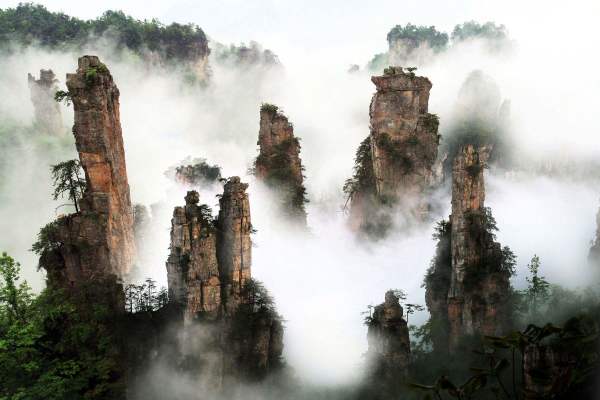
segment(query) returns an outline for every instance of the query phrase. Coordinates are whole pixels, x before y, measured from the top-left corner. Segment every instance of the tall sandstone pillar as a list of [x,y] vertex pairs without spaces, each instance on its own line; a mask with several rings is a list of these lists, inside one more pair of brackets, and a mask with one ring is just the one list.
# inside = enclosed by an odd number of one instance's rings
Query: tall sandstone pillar
[[240,182],[240,177],[231,177],[224,186],[224,192],[219,201],[220,207],[218,218],[218,231],[217,256],[221,274],[221,282],[225,289],[225,305],[228,312],[239,304],[241,291],[247,280],[251,278],[251,249],[252,245],[250,235],[252,230],[249,201],[246,191],[248,184]]
[[67,85],[73,103],[75,122],[73,128],[79,159],[84,170],[87,187],[80,202],[80,212],[57,219],[54,239],[61,244],[53,252],[42,255],[41,264],[49,266],[49,279],[71,285],[82,280],[91,280],[97,277],[110,276],[125,278],[130,271],[134,261],[135,249],[133,226],[133,213],[128,184],[122,135],[119,117],[119,92],[107,67],[95,56],[79,57],[77,73],[67,75]]
[[260,123],[258,143],[259,147],[259,155],[256,160],[255,166],[256,176],[276,191],[281,198],[282,202],[281,206],[283,213],[306,226],[305,195],[303,168],[300,157],[300,143],[294,135],[293,127],[286,116],[281,113],[275,105],[263,104],[260,111]]
[[415,214],[422,217],[427,214],[427,202],[424,197],[424,193],[435,181],[434,166],[437,157],[439,140],[438,131],[438,121],[435,115],[428,113],[429,93],[433,84],[425,77],[415,76],[413,72],[405,73],[401,67],[388,67],[382,76],[373,76],[372,80],[377,90],[370,104],[370,128],[373,168],[377,195],[382,199],[389,199],[410,207]]
[[186,318],[192,318],[199,313],[213,318],[217,316],[221,305],[221,290],[216,252],[216,231],[212,219],[202,212],[202,206],[198,206],[199,196],[196,191],[189,191],[185,198],[186,203],[185,207],[175,207],[173,215],[171,233],[170,253],[167,263],[167,270],[169,294],[170,299],[184,308]]
[[37,126],[47,133],[51,135],[63,136],[64,132],[62,118],[59,104],[54,98],[58,88],[56,84],[55,73],[50,69],[48,70],[40,69],[40,79],[35,79],[34,75],[28,74],[28,82],[30,91],[30,95],[34,108],[35,119]]
[[489,148],[485,147],[476,148],[472,145],[467,145],[461,148],[454,161],[452,175],[452,213],[450,217],[451,231],[451,275],[448,299],[449,343],[451,349],[456,347],[461,337],[467,335],[500,335],[507,329],[509,310],[507,309],[510,286],[510,272],[503,270],[503,254],[500,244],[496,242],[490,228],[491,216],[488,209],[484,207],[485,194],[484,179],[484,170],[488,158]]

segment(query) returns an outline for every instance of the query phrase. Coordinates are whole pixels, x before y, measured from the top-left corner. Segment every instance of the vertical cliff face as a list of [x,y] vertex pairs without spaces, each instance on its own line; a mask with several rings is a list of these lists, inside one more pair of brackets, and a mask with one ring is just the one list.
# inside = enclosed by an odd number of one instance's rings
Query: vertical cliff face
[[436,164],[439,140],[437,115],[428,113],[429,94],[432,84],[426,77],[418,77],[411,71],[405,73],[402,67],[390,67],[385,69],[384,76],[373,76],[372,80],[377,90],[372,99],[370,107],[370,135],[367,141],[362,142],[357,152],[353,177],[346,181],[344,189],[351,201],[350,212],[351,226],[378,236],[384,235],[393,220],[390,215],[393,206],[399,206],[406,218],[420,220],[426,219],[430,207],[426,192],[439,181],[439,172],[440,166]]
[[436,332],[431,332],[435,350],[452,351],[458,347],[461,338],[470,335],[502,335],[510,328],[510,304],[511,290],[509,281],[514,265],[514,256],[508,247],[502,248],[495,240],[496,224],[489,209],[484,206],[485,197],[484,172],[490,148],[465,145],[460,150],[454,160],[452,182],[452,213],[449,219],[438,224],[434,237],[438,240],[436,255],[425,278],[426,294],[426,303],[431,315],[432,326],[436,326]]
[[185,207],[176,207],[173,214],[171,234],[170,254],[167,263],[169,299],[183,307],[187,318],[192,318],[199,313],[212,318],[216,317],[221,303],[221,290],[216,252],[216,233],[210,212],[206,212],[205,206],[198,206],[199,196],[197,192],[191,190],[185,198],[186,203]]
[[31,99],[34,107],[35,120],[38,127],[47,133],[53,135],[63,135],[64,131],[63,126],[59,103],[55,101],[54,96],[58,89],[56,82],[55,75],[52,70],[48,70],[40,69],[40,79],[35,79],[34,75],[28,74],[28,81]]
[[393,291],[388,291],[385,295],[385,302],[375,307],[372,317],[368,324],[368,359],[371,364],[371,369],[372,373],[377,380],[398,378],[398,376],[406,375],[408,365],[410,361],[410,343],[407,323],[403,317],[403,310],[399,303],[399,299],[394,295]]
[[227,311],[236,307],[240,301],[239,297],[243,286],[251,276],[251,239],[250,235],[252,230],[249,201],[246,191],[248,184],[240,182],[239,177],[231,177],[224,186],[224,192],[219,201],[220,206],[218,222],[219,241],[217,247],[217,256],[221,273],[221,282],[225,289],[224,298]]
[[306,193],[303,183],[303,169],[300,157],[300,145],[298,139],[294,136],[293,127],[286,116],[281,113],[275,105],[263,104],[260,113],[260,124],[258,144],[259,148],[259,155],[255,162],[255,175],[276,191],[281,198],[281,205],[282,211],[293,219],[306,225],[305,198]]
[[73,130],[81,164],[84,169],[87,187],[80,202],[80,212],[57,219],[47,232],[51,239],[50,250],[42,254],[41,265],[46,267],[50,280],[65,285],[72,285],[79,281],[105,276],[127,277],[133,263],[135,251],[132,205],[130,199],[121,128],[119,118],[119,92],[106,66],[94,56],[84,56],[79,59],[79,67],[76,73],[67,75],[67,84],[74,107],[75,122]]
[[413,73],[404,73],[401,67],[389,67],[383,76],[373,76],[372,80],[377,89],[370,106],[371,141],[376,189],[379,197],[392,199],[405,204],[413,204],[418,215],[427,212],[427,204],[423,197],[424,192],[434,181],[433,167],[437,157],[438,141],[438,126],[437,117],[428,113],[429,94],[432,84],[426,77],[416,77]]
[[492,233],[495,228],[495,222],[489,210],[484,207],[485,194],[484,181],[484,171],[489,151],[487,147],[477,148],[471,145],[465,145],[455,158],[453,168],[451,230],[451,260],[452,270],[448,295],[448,315],[450,348],[455,347],[462,336],[471,334],[500,335],[508,329],[509,319],[508,305],[510,288],[510,272],[507,266],[506,255]]
[[[210,374],[216,374],[212,382],[223,382],[230,378],[259,379],[278,366],[283,349],[283,327],[272,300],[262,285],[251,278],[251,225],[249,200],[246,191],[248,185],[239,181],[239,177],[232,177],[227,180],[221,197],[218,218],[213,220],[211,210],[205,205],[199,205],[199,194],[194,191],[187,192],[185,207],[175,207],[172,220],[170,254],[166,265],[168,274],[169,298],[182,311],[187,324],[194,320],[204,323],[212,323],[202,354],[187,354],[183,356],[201,359],[206,356],[206,347],[210,348],[211,354],[216,352],[218,361]],[[202,374],[207,373],[200,368]]]

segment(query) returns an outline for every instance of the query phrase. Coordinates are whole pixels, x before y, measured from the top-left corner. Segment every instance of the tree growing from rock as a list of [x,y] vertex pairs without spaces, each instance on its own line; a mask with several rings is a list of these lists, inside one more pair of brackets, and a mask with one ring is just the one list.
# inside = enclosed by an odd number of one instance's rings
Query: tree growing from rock
[[76,211],[79,212],[78,202],[81,199],[86,188],[86,181],[81,175],[82,168],[79,160],[73,159],[56,164],[51,167],[54,188],[53,199],[56,200],[60,197],[62,198],[66,195],[68,199],[72,201]]

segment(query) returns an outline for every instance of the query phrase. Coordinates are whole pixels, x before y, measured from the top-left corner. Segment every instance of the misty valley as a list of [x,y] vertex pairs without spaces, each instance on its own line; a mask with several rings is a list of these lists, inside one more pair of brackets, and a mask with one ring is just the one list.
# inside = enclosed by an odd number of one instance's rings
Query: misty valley
[[[0,2],[0,400],[73,399],[213,400],[462,399],[559,400],[600,398],[600,146],[596,116],[599,59],[587,49],[598,44],[598,35],[582,35],[597,5],[563,5],[534,27],[530,19],[539,8],[513,4],[478,6],[463,4],[451,13],[437,0],[420,8],[386,0],[362,5],[337,1],[326,4],[216,2],[141,5],[133,1],[114,7],[68,1],[45,4]],[[563,16],[573,24],[563,30],[554,29]],[[569,71],[565,59],[581,66],[577,72]]]

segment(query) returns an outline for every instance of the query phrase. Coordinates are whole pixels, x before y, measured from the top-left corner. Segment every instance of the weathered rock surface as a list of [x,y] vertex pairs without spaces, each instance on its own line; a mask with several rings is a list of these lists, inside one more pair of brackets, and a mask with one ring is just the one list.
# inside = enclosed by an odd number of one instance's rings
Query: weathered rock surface
[[470,144],[461,149],[454,161],[452,187],[451,242],[452,272],[448,298],[448,313],[450,346],[455,346],[460,337],[471,334],[494,335],[504,334],[508,326],[508,313],[507,304],[510,285],[508,272],[502,269],[503,254],[500,244],[495,241],[489,227],[491,216],[484,206],[485,195],[484,178],[484,170],[489,152],[488,148],[484,147],[477,149]]
[[[372,99],[370,107],[370,135],[369,143],[370,155],[357,153],[354,177],[347,182],[345,189],[351,200],[351,217],[353,227],[358,225],[362,228],[373,221],[379,219],[390,221],[389,210],[387,217],[379,218],[378,213],[386,207],[399,206],[407,218],[425,220],[430,208],[427,193],[438,181],[438,167],[436,163],[439,141],[437,116],[428,112],[429,93],[432,85],[428,78],[416,76],[413,72],[404,72],[402,67],[388,67],[382,76],[373,76],[372,80],[377,90]],[[360,147],[367,147],[363,141]]]
[[261,107],[260,116],[260,124],[258,144],[259,148],[259,154],[255,162],[255,175],[272,188],[276,190],[282,201],[281,207],[283,212],[301,223],[306,224],[305,199],[305,189],[303,183],[303,168],[300,157],[300,143],[294,135],[293,127],[286,116],[281,113],[276,106],[265,104]]
[[406,374],[410,359],[410,345],[409,334],[407,324],[403,317],[403,308],[400,306],[398,297],[394,295],[393,291],[388,291],[385,295],[385,302],[375,307],[374,311],[368,326],[368,360],[371,364],[371,373],[379,378],[393,379]]
[[167,267],[169,295],[170,300],[184,307],[186,317],[191,318],[198,313],[214,318],[218,314],[221,303],[221,289],[216,252],[216,232],[210,214],[203,213],[202,206],[198,206],[199,196],[197,192],[189,191],[185,199],[186,203],[185,207],[176,207],[173,214],[171,234],[170,254],[166,265]]
[[377,193],[381,197],[387,197],[406,203],[414,202],[421,212],[426,212],[426,203],[423,198],[424,191],[433,183],[433,167],[436,160],[439,139],[437,131],[438,125],[436,116],[428,113],[429,94],[432,84],[426,77],[418,77],[411,73],[404,73],[401,67],[394,67],[385,75],[372,77],[372,81],[376,85],[377,91],[372,100],[370,110],[371,141],[373,154],[373,162]]
[[[172,221],[170,254],[167,263],[169,300],[183,311],[183,319],[188,326],[193,320],[210,326],[210,333],[204,343],[210,343],[210,354],[217,354],[211,368],[216,375],[213,384],[232,378],[260,379],[279,365],[283,347],[283,326],[272,301],[262,286],[251,278],[251,222],[249,200],[246,191],[248,185],[239,181],[239,177],[232,177],[226,183],[220,201],[220,211],[217,219],[213,221],[210,209],[204,205],[199,205],[199,194],[195,191],[189,191],[186,197],[186,207],[175,207]],[[204,346],[197,354],[188,354],[187,357],[206,358],[208,349]]]
[[224,187],[224,192],[219,201],[220,207],[218,218],[218,228],[219,235],[217,247],[217,256],[221,273],[221,279],[225,290],[224,297],[227,312],[233,309],[240,303],[241,291],[246,282],[251,278],[251,233],[252,229],[249,200],[246,191],[248,184],[240,182],[239,177],[231,177]]
[[34,75],[28,74],[28,82],[30,91],[30,95],[34,108],[35,119],[37,126],[48,134],[53,135],[62,136],[65,132],[63,125],[59,104],[54,97],[58,89],[57,80],[52,70],[48,70],[40,69],[40,79],[35,79]]
[[510,295],[510,272],[506,264],[510,261],[499,243],[495,242],[495,223],[490,211],[485,206],[484,170],[490,150],[486,147],[477,148],[472,145],[464,145],[453,162],[452,197],[452,213],[448,223],[441,228],[436,258],[426,278],[426,301],[432,317],[448,330],[447,338],[439,338],[437,345],[439,349],[447,343],[451,351],[457,347],[461,338],[468,335],[500,335],[506,333],[510,323],[510,312],[508,304]]
[[133,214],[126,169],[123,143],[119,115],[119,92],[106,66],[96,56],[84,56],[79,59],[79,67],[76,73],[67,75],[67,84],[74,107],[75,119],[73,130],[81,164],[84,169],[87,187],[80,202],[80,212],[57,219],[52,235],[55,246],[54,251],[43,254],[39,263],[47,269],[49,280],[64,285],[72,285],[78,282],[92,280],[99,277],[114,276],[118,278],[125,278],[133,265],[135,252]]

